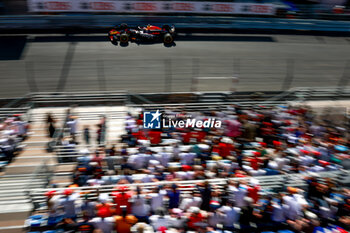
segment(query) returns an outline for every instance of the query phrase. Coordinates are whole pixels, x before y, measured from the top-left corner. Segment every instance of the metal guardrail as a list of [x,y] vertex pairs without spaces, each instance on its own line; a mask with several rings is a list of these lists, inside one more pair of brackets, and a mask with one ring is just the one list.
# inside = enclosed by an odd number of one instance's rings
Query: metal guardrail
[[[195,101],[190,103],[170,103],[162,104],[161,100],[157,103],[153,103],[147,98],[152,94],[137,94],[139,100],[143,101],[144,104],[135,104],[131,103],[131,97],[135,96],[135,94],[123,91],[69,92],[64,92],[52,93],[48,92],[32,93],[28,95],[28,99],[24,107],[8,108],[0,108],[0,116],[9,116],[16,113],[26,113],[32,108],[41,106],[56,106],[62,104],[69,107],[87,102],[89,106],[94,103],[106,104],[111,103],[115,104],[117,103],[131,107],[139,107],[150,108],[154,107],[169,108],[185,108],[196,110],[200,110],[206,107],[211,107],[215,109],[220,106],[225,107],[229,105],[238,103],[243,106],[251,106],[258,105],[271,106],[289,101],[298,100],[302,95],[304,100],[333,99],[350,98],[350,88],[339,86],[341,87],[314,87],[310,88],[302,87],[292,88],[283,92],[281,92],[276,96],[266,99],[257,100],[245,93],[242,98],[237,101],[230,100],[229,98],[240,97],[240,93],[228,92],[223,95],[224,101],[211,103],[205,103],[198,101],[206,92],[162,93],[166,95],[172,95],[185,98],[192,96]],[[89,113],[89,117],[95,117],[95,114]],[[40,104],[45,103],[44,105]]]
[[[28,114],[28,118],[35,117],[30,115],[30,110],[35,107],[60,106],[66,106],[70,107],[75,105],[77,106],[81,104],[85,105],[100,104],[116,104],[125,105],[131,107],[142,107],[146,109],[159,108],[185,108],[189,110],[212,110],[225,108],[229,105],[238,103],[244,107],[254,106],[258,105],[269,106],[285,103],[289,101],[298,100],[302,97],[303,100],[336,99],[350,99],[350,88],[340,86],[338,87],[318,87],[306,88],[302,87],[294,88],[281,92],[275,96],[267,99],[261,99],[255,100],[254,97],[246,93],[242,95],[238,92],[228,92],[222,95],[222,101],[213,102],[213,103],[200,102],[200,98],[207,92],[183,92],[161,93],[164,95],[174,96],[177,98],[191,98],[194,102],[186,103],[169,103],[163,104],[161,98],[157,104],[155,101],[158,93],[154,93],[155,97],[152,96],[152,93],[145,94],[135,94],[124,91],[69,92],[61,92],[53,93],[47,92],[31,93],[27,95],[27,102],[24,103],[24,107],[4,108],[0,108],[0,116],[9,116],[18,113]],[[137,95],[137,99],[144,104],[134,104],[130,100]],[[90,118],[95,118],[97,114],[90,113],[83,117]],[[237,98],[239,100],[231,100]],[[151,100],[147,98],[152,98]]]
[[[211,185],[215,185],[218,189],[222,189],[226,185],[228,181],[234,181],[249,180],[250,176],[246,178],[223,178],[200,180],[172,181],[166,181],[147,183],[137,183],[118,185],[87,186],[70,188],[78,192],[86,194],[90,199],[96,199],[99,193],[110,193],[120,186],[127,186],[131,188],[141,186],[145,189],[151,189],[158,186],[170,185],[175,184],[185,193],[191,191],[197,183],[208,181]],[[258,179],[263,192],[270,193],[285,191],[287,186],[298,187],[305,190],[307,185],[303,178],[309,174],[299,174],[276,175],[270,176],[257,176],[253,178]],[[30,194],[35,206],[40,206],[42,210],[45,205],[45,198],[44,193],[53,189],[44,188],[42,189],[30,189]],[[321,172],[317,174],[321,177],[332,178],[341,182],[350,175],[350,171],[346,170],[342,170],[340,171]],[[54,188],[58,192],[62,191],[66,188]]]
[[254,18],[214,16],[158,16],[136,15],[50,15],[23,15],[21,16],[0,16],[0,29],[31,30],[49,29],[53,30],[71,28],[89,30],[95,31],[112,27],[119,23],[126,22],[132,26],[143,24],[146,22],[152,24],[172,24],[176,25],[177,30],[196,29],[253,29],[276,30],[292,30],[315,31],[338,32],[350,32],[350,24],[346,21],[319,20],[315,19],[294,19],[272,18]]
[[34,210],[40,207],[36,206],[37,203],[33,200],[31,193],[32,188],[33,190],[32,184],[36,182],[39,179],[45,181],[42,185],[43,187],[41,188],[46,188],[50,181],[53,174],[53,170],[47,165],[47,160],[44,160],[42,164],[38,166],[30,176],[30,181],[24,188],[27,195],[33,205],[33,210]]
[[129,94],[125,91],[87,91],[83,92],[41,92],[33,93],[29,94],[29,101],[36,106],[43,106],[55,104],[58,105],[67,105],[67,104],[71,106],[75,104],[88,104],[93,105],[91,104],[108,103],[112,102],[114,103],[118,102],[124,104],[127,100]]
[[221,110],[225,110],[229,105],[239,104],[243,108],[248,108],[256,106],[271,107],[278,105],[287,104],[287,105],[294,101],[300,101],[336,99],[350,99],[350,88],[344,87],[339,92],[339,87],[316,87],[310,88],[298,87],[296,88],[292,88],[281,93],[273,97],[267,99],[261,100],[254,100],[254,98],[248,99],[241,101],[228,101],[208,103],[199,102],[191,103],[182,103],[160,104],[129,104],[128,107],[142,108],[146,110],[163,109],[175,109],[191,111],[202,111]]

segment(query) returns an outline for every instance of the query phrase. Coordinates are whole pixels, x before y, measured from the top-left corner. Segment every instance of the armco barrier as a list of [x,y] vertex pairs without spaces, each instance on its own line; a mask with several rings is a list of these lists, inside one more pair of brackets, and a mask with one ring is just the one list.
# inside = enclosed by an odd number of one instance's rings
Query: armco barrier
[[209,29],[228,30],[232,29],[285,30],[315,31],[336,32],[350,32],[350,25],[349,21],[291,19],[269,18],[254,18],[232,17],[214,16],[216,17],[204,16],[156,16],[134,15],[48,15],[44,16],[40,15],[29,15],[27,16],[4,16],[0,17],[0,29],[5,30],[23,30],[47,30],[70,29],[96,31],[102,31],[115,25],[122,23],[126,23],[132,26],[147,24],[154,24],[158,25],[167,24],[174,24],[178,31],[194,29],[195,30],[201,29],[205,30]]
[[48,0],[27,0],[29,12],[91,12],[96,13],[100,12],[117,13],[157,13],[155,14],[164,13],[180,13],[203,14],[218,14],[225,15],[229,14],[242,15],[275,15],[278,7],[284,7],[280,5],[260,3],[226,2],[214,1],[128,1],[130,0],[124,1],[120,0],[116,1],[104,0],[54,0],[56,1]]

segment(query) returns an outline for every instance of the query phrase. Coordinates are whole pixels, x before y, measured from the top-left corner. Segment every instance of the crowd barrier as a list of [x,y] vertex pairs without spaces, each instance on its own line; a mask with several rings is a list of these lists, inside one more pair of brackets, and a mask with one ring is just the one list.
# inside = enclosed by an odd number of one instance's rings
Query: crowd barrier
[[270,4],[223,2],[197,1],[117,1],[95,0],[56,0],[54,1],[50,0],[27,0],[29,12],[89,12],[96,13],[100,12],[117,13],[182,13],[205,14],[234,14],[241,15],[239,14],[250,15],[275,15],[278,5]]
[[247,30],[251,29],[268,30],[300,30],[307,31],[338,32],[350,32],[350,25],[348,21],[323,20],[309,19],[291,19],[269,18],[249,18],[231,17],[217,16],[213,17],[203,16],[161,16],[139,15],[29,15],[23,16],[0,16],[0,29],[15,30],[19,32],[18,30],[41,30],[76,29],[75,32],[79,29],[92,31],[105,30],[120,23],[127,23],[131,26],[143,25],[144,23],[160,25],[165,24],[172,24],[176,26],[177,31],[194,30],[223,30],[240,29]]
[[[311,176],[306,173],[304,174],[291,174],[267,176],[257,176],[253,178],[258,180],[262,190],[261,194],[268,194],[286,191],[286,187],[295,187],[303,190],[307,190],[307,184],[303,177]],[[154,188],[160,186],[170,186],[175,183],[181,191],[186,195],[186,193],[191,193],[197,184],[202,182],[207,181],[217,189],[222,190],[229,180],[236,181],[240,181],[244,180],[249,181],[250,177],[246,178],[224,178],[201,180],[171,181],[164,181],[148,183],[137,183],[127,184],[128,187],[133,188],[140,186],[144,189],[152,190]],[[103,193],[107,193],[109,194],[114,191],[120,186],[126,186],[124,185],[101,185],[97,186],[71,187],[75,192],[79,192],[88,196],[89,199],[96,199],[99,194]],[[44,194],[53,188],[35,188],[28,191],[36,211],[37,210],[46,210],[46,198]],[[318,173],[318,177],[330,178],[347,187],[350,185],[350,170],[340,170],[338,171],[322,172]],[[63,192],[66,188],[54,188],[58,192]]]

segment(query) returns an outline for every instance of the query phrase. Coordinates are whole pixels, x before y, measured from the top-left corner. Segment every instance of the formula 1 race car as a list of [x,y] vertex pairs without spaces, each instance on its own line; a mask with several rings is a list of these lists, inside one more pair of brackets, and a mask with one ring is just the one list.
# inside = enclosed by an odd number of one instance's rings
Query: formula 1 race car
[[129,42],[133,42],[139,44],[159,43],[163,43],[167,47],[175,46],[174,40],[175,34],[175,26],[164,25],[161,27],[150,25],[144,26],[130,27],[126,24],[120,24],[109,31],[108,36],[112,44],[117,45],[119,40],[120,46],[128,46]]

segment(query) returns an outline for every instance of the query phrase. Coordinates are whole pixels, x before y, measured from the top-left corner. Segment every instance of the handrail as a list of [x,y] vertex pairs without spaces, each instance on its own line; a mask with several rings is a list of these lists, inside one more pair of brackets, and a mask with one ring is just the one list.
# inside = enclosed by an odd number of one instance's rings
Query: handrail
[[[109,185],[81,186],[83,187],[73,187],[70,189],[87,194],[90,196],[96,196],[97,193],[110,193],[116,189],[121,186],[127,186],[131,188],[139,186],[146,187],[152,187],[166,185],[170,185],[174,184],[178,185],[179,189],[185,191],[197,184],[202,182],[207,181],[213,185],[217,185],[219,189],[224,185],[228,183],[228,181],[235,181],[248,180],[252,177],[246,177],[242,178],[218,178],[198,180],[172,181],[165,181],[146,183],[119,184]],[[262,188],[262,192],[270,192],[269,188],[277,189],[281,191],[286,190],[287,185],[290,186],[306,185],[306,183],[302,178],[310,175],[308,174],[295,173],[297,174],[276,175],[270,176],[254,176],[255,179],[259,180],[260,184]],[[322,172],[316,173],[322,177],[328,177],[339,178],[345,175],[350,175],[350,170],[339,170],[337,171],[332,171]],[[43,202],[43,193],[52,190],[52,188],[35,188],[30,191],[32,196],[37,198],[34,202]],[[56,192],[60,192],[67,188],[55,188]],[[303,182],[295,183],[296,178]]]
[[26,195],[30,201],[33,205],[33,210],[36,210],[37,208],[36,202],[34,200],[32,195],[31,188],[32,185],[35,181],[38,176],[43,175],[46,181],[45,184],[45,188],[50,182],[50,180],[52,175],[52,171],[49,171],[49,167],[47,165],[47,159],[45,159],[40,165],[35,168],[35,169],[29,177],[29,181],[30,180],[26,186],[24,188]]
[[131,94],[129,92],[129,96],[130,96],[128,100],[130,101],[130,97],[132,96],[135,97],[140,100],[148,104],[153,104],[155,103],[151,101],[140,95],[135,93]]
[[[26,107],[8,108],[0,108],[0,110],[7,110],[13,112],[27,110],[34,108],[36,104],[45,103],[45,106],[50,105],[55,106],[55,103],[60,104],[64,103],[68,104],[73,102],[79,104],[79,102],[87,104],[90,102],[118,102],[130,107],[152,107],[157,106],[168,107],[179,106],[177,107],[194,106],[214,106],[227,105],[239,103],[242,105],[255,105],[259,104],[272,105],[280,104],[283,99],[289,96],[295,95],[295,93],[306,91],[310,94],[324,93],[329,94],[329,98],[336,96],[344,96],[344,94],[350,94],[350,88],[342,88],[342,92],[337,92],[338,87],[329,87],[325,88],[321,87],[305,88],[299,87],[295,87],[281,93],[273,97],[260,101],[249,99],[234,101],[228,101],[212,103],[193,102],[189,103],[156,103],[144,97],[153,93],[142,94],[130,93],[126,91],[117,90],[115,91],[97,91],[75,92],[59,92],[55,93],[49,92],[40,92],[30,93],[20,99],[25,100],[27,97]],[[200,93],[195,92],[177,92],[172,93],[160,93],[165,95],[180,94],[191,94],[195,96]],[[140,100],[145,104],[136,104],[130,103],[130,96]],[[242,98],[248,98],[247,96]],[[119,98],[112,98],[117,97]]]
[[[60,28],[60,29],[71,26],[73,21],[76,22],[74,26],[97,32],[100,29],[105,29],[114,26],[115,22],[128,20],[132,26],[143,24],[146,20],[150,23],[169,24],[174,24],[178,30],[199,29],[214,29],[218,30],[223,29],[265,29],[286,30],[329,31],[348,32],[350,27],[348,23],[349,14],[328,14],[336,19],[345,19],[343,20],[307,19],[303,19],[302,15],[299,19],[275,18],[244,17],[222,16],[210,16],[206,15],[200,16],[168,16],[158,15],[157,17],[144,15],[122,15],[45,15],[36,16],[38,15],[1,16],[0,28],[5,29],[41,29],[49,28],[53,29]],[[54,22],[61,22],[58,24]]]

